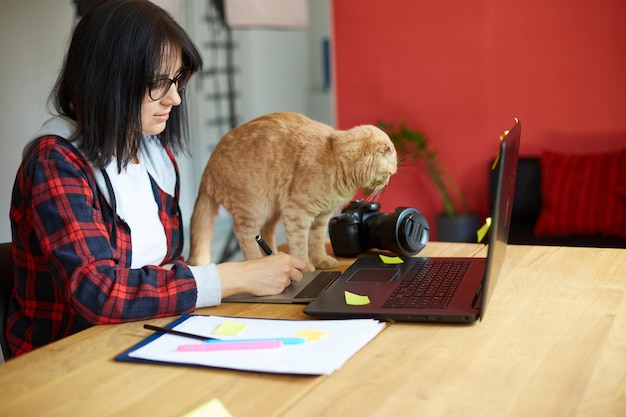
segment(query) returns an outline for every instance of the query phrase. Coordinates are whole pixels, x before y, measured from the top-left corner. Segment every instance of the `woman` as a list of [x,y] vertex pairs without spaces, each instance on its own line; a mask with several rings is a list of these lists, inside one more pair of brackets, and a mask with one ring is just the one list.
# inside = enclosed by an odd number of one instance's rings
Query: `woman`
[[118,323],[190,312],[197,308],[219,304],[222,298],[241,292],[263,295],[279,293],[292,281],[300,281],[305,263],[284,253],[246,262],[188,266],[181,257],[183,238],[179,202],[179,178],[174,153],[187,150],[184,88],[190,76],[202,67],[201,57],[184,30],[162,9],[146,0],[107,0],[99,3],[80,20],[75,29],[63,68],[50,98],[58,115],[47,122],[26,147],[16,178],[10,212],[14,256],[17,272],[15,289],[10,303],[7,333],[12,353],[18,355],[96,324]]

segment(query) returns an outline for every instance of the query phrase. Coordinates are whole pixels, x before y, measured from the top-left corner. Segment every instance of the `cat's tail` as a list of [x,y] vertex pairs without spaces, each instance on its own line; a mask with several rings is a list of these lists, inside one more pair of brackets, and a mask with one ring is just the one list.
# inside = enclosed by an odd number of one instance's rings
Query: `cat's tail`
[[190,252],[188,260],[188,265],[202,265],[211,263],[211,243],[214,231],[214,227],[215,219],[218,213],[219,205],[207,191],[201,185],[194,207],[190,224]]

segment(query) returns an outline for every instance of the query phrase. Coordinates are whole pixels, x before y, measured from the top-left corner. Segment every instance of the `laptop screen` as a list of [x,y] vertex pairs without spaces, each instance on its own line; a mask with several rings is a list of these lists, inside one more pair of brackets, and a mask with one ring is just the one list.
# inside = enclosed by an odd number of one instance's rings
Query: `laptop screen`
[[485,278],[482,284],[483,296],[480,311],[480,320],[484,316],[486,307],[498,279],[505,257],[507,246],[515,186],[519,153],[519,147],[521,131],[521,123],[516,119],[516,123],[510,131],[506,132],[500,144],[499,156],[494,169],[498,170],[496,191],[496,195],[491,209],[492,221],[490,234]]

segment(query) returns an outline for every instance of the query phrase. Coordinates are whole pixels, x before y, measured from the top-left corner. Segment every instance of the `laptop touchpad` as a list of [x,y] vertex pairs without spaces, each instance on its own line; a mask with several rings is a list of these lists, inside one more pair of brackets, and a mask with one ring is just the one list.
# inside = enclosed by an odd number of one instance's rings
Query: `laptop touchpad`
[[389,282],[397,275],[398,271],[397,269],[369,268],[360,268],[353,273],[346,281],[361,282]]

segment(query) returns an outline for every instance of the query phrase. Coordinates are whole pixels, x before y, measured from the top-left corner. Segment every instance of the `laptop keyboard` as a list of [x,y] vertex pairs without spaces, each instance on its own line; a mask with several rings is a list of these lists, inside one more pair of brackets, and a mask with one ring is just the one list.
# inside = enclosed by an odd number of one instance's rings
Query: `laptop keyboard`
[[386,308],[411,308],[434,309],[445,309],[452,298],[462,278],[469,266],[470,262],[462,260],[429,260],[417,263],[413,268],[415,274],[407,273],[391,295],[382,306]]

